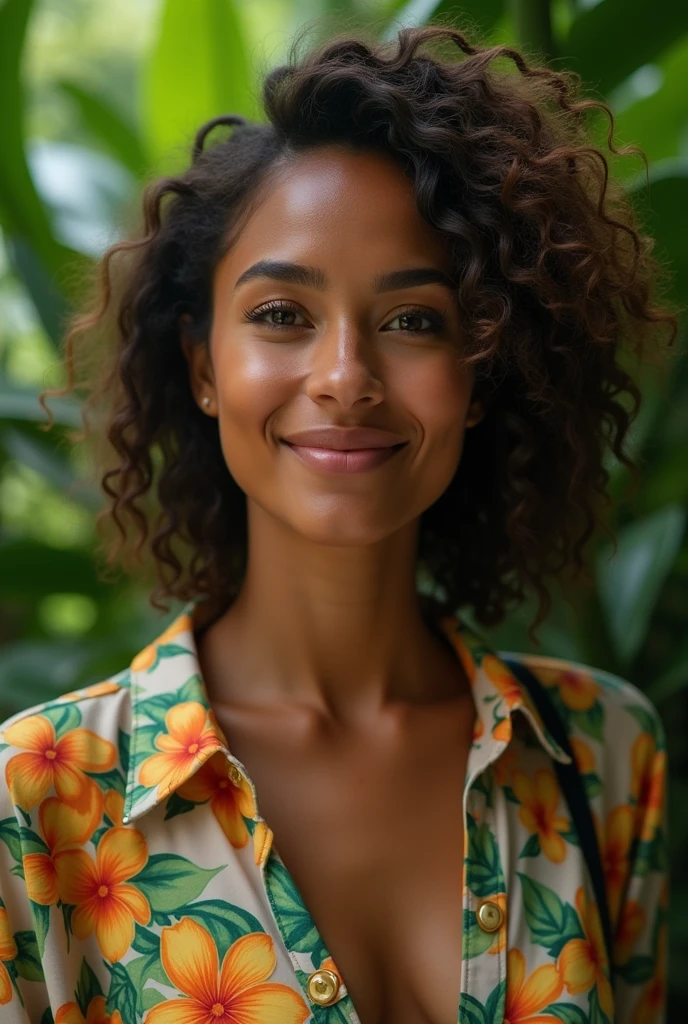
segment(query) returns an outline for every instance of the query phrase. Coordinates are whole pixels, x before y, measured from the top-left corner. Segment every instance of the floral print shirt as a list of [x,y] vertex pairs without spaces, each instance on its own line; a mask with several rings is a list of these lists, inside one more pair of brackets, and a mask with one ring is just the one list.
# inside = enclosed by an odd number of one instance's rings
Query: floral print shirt
[[[215,721],[199,671],[195,642],[199,605],[193,603],[119,675],[16,715],[2,726],[0,749],[0,1018],[3,1024],[353,1024],[360,1022],[342,977],[277,850],[247,769],[232,753]],[[654,1024],[664,1020],[667,897],[664,808],[665,740],[656,710],[634,686],[603,671],[555,658],[519,655],[544,683],[566,724],[598,832],[614,934],[615,973],[612,983],[593,889],[552,761],[569,759],[548,732],[528,695],[500,657],[461,618],[449,616],[440,622],[471,679],[477,715],[464,792],[463,951],[459,1024]]]

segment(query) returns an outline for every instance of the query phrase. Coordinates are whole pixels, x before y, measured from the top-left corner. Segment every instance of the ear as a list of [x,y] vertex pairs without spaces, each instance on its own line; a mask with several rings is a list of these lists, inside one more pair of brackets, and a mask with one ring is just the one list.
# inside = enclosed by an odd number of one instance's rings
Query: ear
[[191,320],[187,313],[181,317],[180,333],[181,337],[181,347],[188,366],[190,387],[197,405],[206,415],[217,416],[217,396],[209,342],[192,338],[188,330]]
[[476,398],[470,405],[468,409],[465,421],[465,428],[470,428],[480,423],[486,414],[486,408],[482,400]]

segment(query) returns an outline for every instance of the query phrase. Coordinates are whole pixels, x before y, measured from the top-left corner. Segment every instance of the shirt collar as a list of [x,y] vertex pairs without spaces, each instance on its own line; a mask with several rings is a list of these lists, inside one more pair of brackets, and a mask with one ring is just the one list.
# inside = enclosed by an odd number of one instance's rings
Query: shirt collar
[[[230,763],[228,773],[235,783],[247,782],[259,818],[256,792],[245,768],[232,754],[212,711],[201,675],[194,635],[209,617],[204,602],[190,601],[163,634],[136,655],[131,663],[132,728],[125,797],[124,822],[138,818],[174,793],[213,755],[222,750]],[[566,764],[571,761],[547,729],[527,690],[493,649],[458,614],[441,618],[439,625],[456,652],[471,683],[476,710],[476,722],[469,766],[470,777],[496,759],[512,740],[515,712],[523,714],[537,739],[550,756]]]

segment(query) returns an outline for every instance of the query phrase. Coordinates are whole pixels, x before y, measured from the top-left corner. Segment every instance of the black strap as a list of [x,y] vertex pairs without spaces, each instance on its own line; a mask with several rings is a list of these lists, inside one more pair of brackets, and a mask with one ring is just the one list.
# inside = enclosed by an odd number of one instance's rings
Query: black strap
[[591,879],[600,916],[611,971],[613,975],[613,953],[612,934],[602,862],[591,811],[581,776],[578,770],[565,726],[545,687],[524,664],[500,655],[501,659],[525,686],[539,713],[546,728],[560,747],[572,758],[572,764],[565,764],[553,758],[553,763],[579,839],[581,848]]

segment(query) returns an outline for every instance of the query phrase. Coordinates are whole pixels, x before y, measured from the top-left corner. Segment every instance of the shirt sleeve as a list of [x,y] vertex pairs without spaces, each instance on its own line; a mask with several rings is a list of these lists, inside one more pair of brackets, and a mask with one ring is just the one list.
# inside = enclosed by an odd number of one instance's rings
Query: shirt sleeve
[[[631,813],[632,830],[627,848],[627,867],[622,899],[615,917],[614,958],[616,969],[615,988],[616,1024],[665,1024],[666,1014],[668,874],[666,792],[666,743],[664,730],[658,712],[645,701],[642,705],[629,710],[641,727],[630,748],[630,790],[628,803]],[[605,837],[605,869],[608,875],[620,866],[624,844],[619,826],[623,818],[619,814],[616,827]]]
[[[42,952],[50,909],[31,902],[28,897],[24,875],[21,813],[14,805],[6,783],[5,770],[9,755],[17,756],[17,751],[0,744],[0,1019],[3,1024],[45,1024],[52,1019],[49,1009],[49,999],[43,973]],[[41,921],[46,927],[41,935]]]

